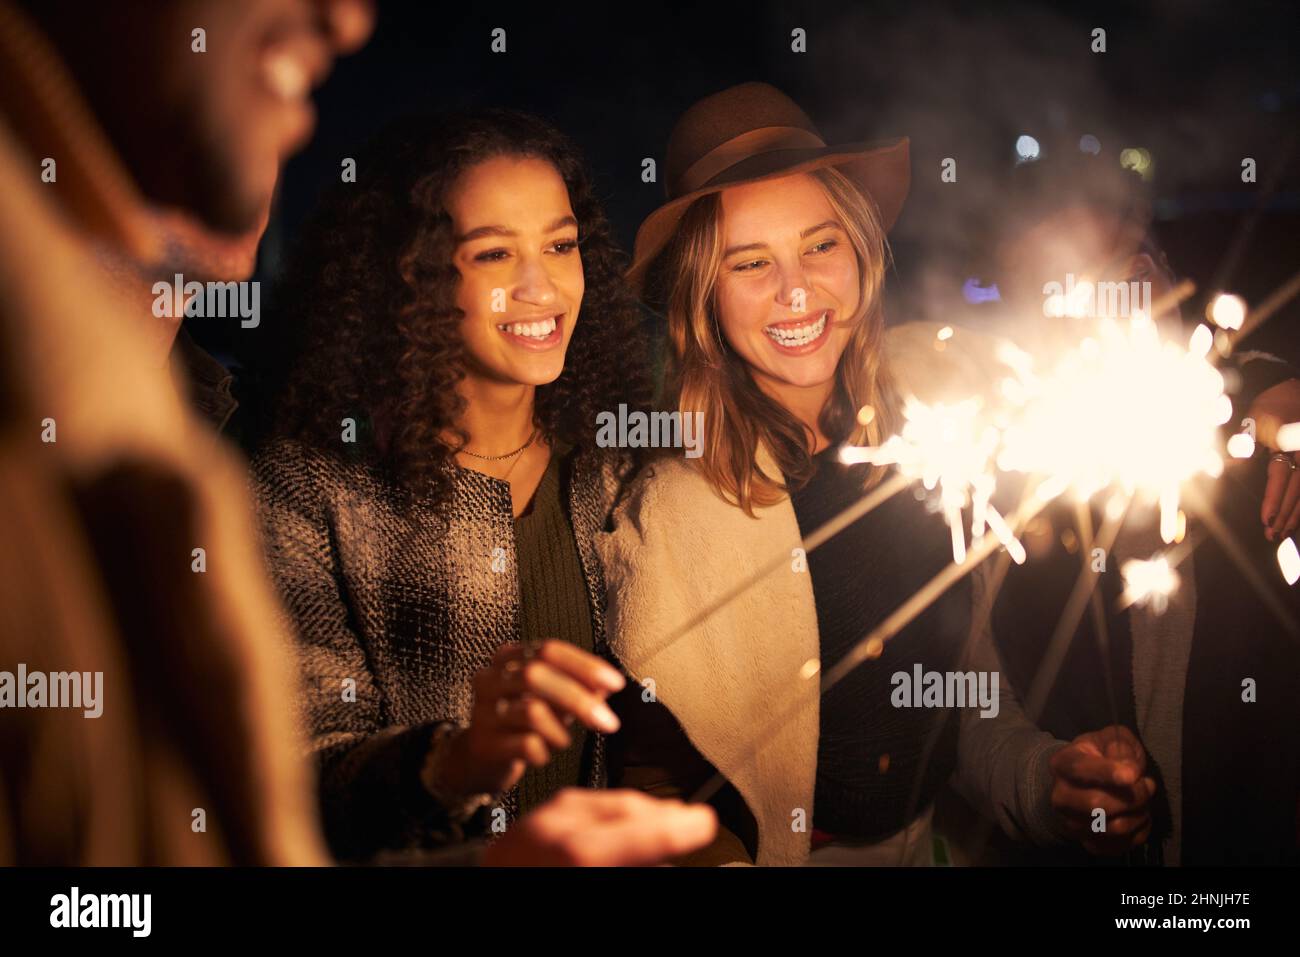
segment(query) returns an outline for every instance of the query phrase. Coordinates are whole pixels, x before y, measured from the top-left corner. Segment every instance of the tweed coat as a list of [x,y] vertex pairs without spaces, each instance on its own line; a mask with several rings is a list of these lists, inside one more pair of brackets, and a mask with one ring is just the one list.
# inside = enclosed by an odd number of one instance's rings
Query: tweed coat
[[[421,788],[411,786],[435,728],[445,722],[467,725],[472,705],[472,679],[502,644],[519,640],[519,588],[509,483],[455,465],[448,507],[441,513],[428,503],[408,504],[394,481],[378,467],[290,440],[277,440],[253,458],[253,474],[269,562],[296,633],[306,691],[302,713],[318,765],[323,819],[332,850],[345,859],[365,858],[384,851],[430,847],[486,831],[494,819],[488,808],[462,829]],[[598,654],[603,650],[605,584],[593,541],[609,515],[627,463],[609,455],[576,452],[566,457],[568,507],[589,598]],[[598,787],[605,783],[605,741],[593,734],[584,785]],[[517,813],[517,789],[510,790],[498,803],[508,821]]]

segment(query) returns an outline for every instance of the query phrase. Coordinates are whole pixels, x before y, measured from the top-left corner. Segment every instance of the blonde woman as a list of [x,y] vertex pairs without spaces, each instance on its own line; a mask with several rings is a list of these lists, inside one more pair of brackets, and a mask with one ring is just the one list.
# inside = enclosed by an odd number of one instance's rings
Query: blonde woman
[[800,864],[820,860],[851,863],[927,863],[931,854],[930,818],[934,797],[955,768],[957,724],[948,710],[899,693],[900,678],[958,669],[970,621],[971,594],[956,587],[819,701],[815,695],[772,728],[800,686],[807,687],[951,559],[946,529],[910,492],[896,495],[806,556],[801,539],[849,506],[884,477],[879,470],[838,464],[839,444],[876,444],[894,430],[897,405],[883,361],[882,297],[887,236],[908,188],[908,143],[829,148],[799,106],[768,84],[748,83],[708,97],[683,114],[668,142],[668,201],[639,230],[631,279],[666,310],[678,409],[700,418],[702,456],[664,455],[638,478],[610,533],[598,538],[609,584],[609,645],[636,683],[613,701],[623,723],[612,765],[618,781],[661,794],[689,795],[720,772],[727,784],[714,800],[726,829],[698,863]]

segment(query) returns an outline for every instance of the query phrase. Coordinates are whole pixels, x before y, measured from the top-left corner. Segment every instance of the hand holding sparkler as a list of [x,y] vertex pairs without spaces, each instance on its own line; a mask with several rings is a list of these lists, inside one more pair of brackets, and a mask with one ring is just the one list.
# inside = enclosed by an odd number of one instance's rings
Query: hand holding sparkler
[[1300,471],[1297,467],[1300,430],[1294,424],[1300,421],[1300,380],[1289,379],[1261,393],[1250,406],[1249,417],[1255,421],[1257,443],[1275,452],[1269,462],[1267,483],[1261,507],[1261,520],[1265,527],[1266,537],[1273,542],[1292,534],[1300,523]]
[[1146,774],[1147,756],[1142,744],[1129,729],[1121,725],[1113,726],[1080,735],[1053,756],[1051,766],[1054,779],[1051,802],[1067,834],[1091,853],[1100,856],[1116,856],[1144,843],[1150,835],[1151,819],[1149,804],[1157,789],[1154,779]]
[[451,801],[470,795],[496,794],[516,785],[528,767],[540,767],[549,762],[555,752],[570,747],[573,741],[569,729],[576,720],[596,732],[613,733],[619,729],[618,719],[605,702],[608,696],[624,687],[625,678],[606,662],[572,644],[550,639],[535,647],[510,642],[498,649],[490,665],[473,676],[474,703],[468,728],[450,735],[443,746],[432,746],[421,772],[423,785],[438,798]]

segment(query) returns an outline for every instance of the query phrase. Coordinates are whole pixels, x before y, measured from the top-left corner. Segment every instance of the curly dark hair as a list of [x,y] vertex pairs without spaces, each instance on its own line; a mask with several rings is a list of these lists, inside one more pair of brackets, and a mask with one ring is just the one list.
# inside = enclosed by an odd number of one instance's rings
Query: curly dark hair
[[495,109],[404,119],[385,129],[358,158],[357,183],[335,184],[304,231],[273,301],[283,331],[293,330],[291,340],[281,342],[278,365],[289,370],[287,381],[262,428],[263,438],[293,437],[324,449],[340,450],[340,420],[347,416],[371,426],[371,441],[357,443],[360,452],[388,469],[407,492],[441,502],[450,486],[445,465],[461,446],[446,443],[448,433],[467,440],[454,426],[465,406],[455,387],[465,374],[465,350],[457,327],[464,314],[454,304],[459,275],[453,263],[453,223],[442,202],[446,188],[465,170],[487,159],[504,155],[545,159],[564,180],[579,228],[579,246],[585,277],[585,293],[561,377],[536,392],[536,424],[546,438],[582,449],[594,446],[596,413],[624,404],[645,409],[649,396],[647,357],[638,309],[621,276],[626,264],[596,197],[586,164],[570,140],[542,119],[512,110]]

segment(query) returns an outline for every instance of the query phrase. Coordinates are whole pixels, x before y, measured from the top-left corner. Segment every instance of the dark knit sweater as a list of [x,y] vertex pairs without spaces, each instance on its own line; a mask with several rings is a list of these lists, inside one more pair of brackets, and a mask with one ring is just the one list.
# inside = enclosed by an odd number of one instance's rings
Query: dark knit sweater
[[[520,583],[520,636],[523,641],[536,644],[548,639],[566,640],[589,652],[593,651],[592,616],[580,559],[564,504],[561,455],[555,454],[541,480],[528,510],[515,521]],[[589,738],[584,727],[575,722],[569,729],[574,741],[567,750],[555,752],[546,766],[528,769],[519,785],[519,814],[526,813],[564,787],[580,785],[584,778],[584,751]]]
[[[252,464],[269,565],[297,635],[305,687],[303,715],[318,765],[323,824],[333,852],[342,859],[367,859],[381,851],[436,846],[480,832],[491,822],[486,812],[462,830],[419,785],[418,772],[434,729],[444,722],[467,724],[472,703],[472,679],[503,643],[521,640],[520,582],[514,517],[509,484],[472,470],[450,466],[453,484],[444,513],[421,501],[410,505],[388,474],[375,466],[288,440],[265,447]],[[611,509],[625,463],[608,456],[574,454],[565,459],[568,513],[590,607],[592,634],[604,636],[604,578],[592,543]],[[604,740],[594,734],[582,783],[600,787],[604,781]],[[501,805],[510,819],[517,814],[518,788],[504,795]]]
[[[970,626],[970,593],[964,582],[950,590],[892,640],[877,659],[864,662],[824,695],[821,706],[814,814],[815,827],[845,837],[867,841],[882,839],[902,828],[930,803],[955,766],[958,717],[946,709],[893,707],[891,676],[900,671],[911,676],[918,663],[924,672],[959,670],[959,657]],[[950,539],[944,522],[907,491],[894,496],[807,555],[820,635],[822,671],[829,670],[879,623],[951,561]],[[862,472],[839,464],[832,449],[814,457],[816,471],[809,482],[790,496],[803,537],[862,498]]]

